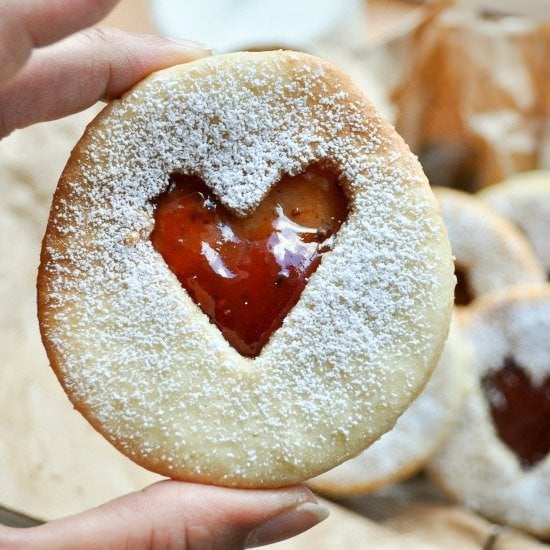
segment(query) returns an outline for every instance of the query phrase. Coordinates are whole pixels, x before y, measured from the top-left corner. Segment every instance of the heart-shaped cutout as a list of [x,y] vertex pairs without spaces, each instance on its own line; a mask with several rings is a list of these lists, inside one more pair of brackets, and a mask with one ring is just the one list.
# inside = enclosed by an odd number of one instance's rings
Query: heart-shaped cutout
[[502,368],[485,376],[482,382],[482,386],[489,404],[496,432],[502,441],[515,452],[524,468],[529,468],[545,458],[550,450],[550,377],[546,377],[542,384],[534,386],[523,368],[518,365],[514,359],[509,357],[505,361]]
[[457,283],[455,287],[455,305],[462,306],[468,306],[474,299],[475,295],[471,287],[468,270],[458,264],[455,263],[455,275],[457,279]]
[[211,191],[199,177],[172,173],[168,190],[156,199],[155,226],[151,236],[152,243],[192,298],[218,327],[232,346],[244,356],[253,357],[257,356],[274,331],[280,327],[285,317],[298,300],[309,278],[319,265],[322,254],[331,248],[336,233],[347,216],[347,201],[334,171],[315,164],[297,176],[285,176],[270,191],[255,211],[247,217],[240,218],[219,203]]

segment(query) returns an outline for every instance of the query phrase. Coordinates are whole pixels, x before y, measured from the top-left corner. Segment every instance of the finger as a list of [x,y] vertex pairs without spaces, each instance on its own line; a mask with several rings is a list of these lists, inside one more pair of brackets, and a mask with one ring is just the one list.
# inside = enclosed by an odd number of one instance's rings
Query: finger
[[75,32],[99,22],[114,6],[119,0],[1,0],[0,5],[0,81],[8,79],[21,67],[31,54],[33,48],[50,44]]
[[30,60],[18,74],[0,87],[0,138],[13,130],[36,122],[59,118],[86,108],[102,98],[116,98],[137,82],[153,71],[209,55],[210,51],[195,43],[189,42],[177,42],[154,36],[139,35],[108,28],[93,28],[79,33],[51,46],[35,51]]
[[303,486],[276,490],[253,490],[232,489],[163,480],[139,492],[124,496],[98,508],[41,526],[18,531],[17,536],[11,535],[22,547],[53,548],[77,548],[83,550],[95,548],[132,548],[233,549],[263,545],[282,540],[304,531],[326,518],[329,512],[317,504],[312,493]]

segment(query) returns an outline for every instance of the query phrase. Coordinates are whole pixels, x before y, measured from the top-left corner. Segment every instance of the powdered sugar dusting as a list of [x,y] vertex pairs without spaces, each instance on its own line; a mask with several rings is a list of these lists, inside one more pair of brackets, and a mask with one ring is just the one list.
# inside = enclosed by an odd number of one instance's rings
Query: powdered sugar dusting
[[309,481],[309,485],[322,492],[341,497],[346,495],[363,494],[409,477],[420,469],[449,436],[457,423],[461,407],[471,382],[470,369],[470,355],[455,320],[452,325],[445,347],[435,370],[424,390],[399,419],[394,427],[360,455]]
[[[45,242],[44,287],[40,291],[49,309],[41,318],[43,334],[73,400],[88,411],[107,436],[132,457],[156,469],[183,478],[253,486],[273,486],[302,480],[350,457],[389,428],[424,383],[445,339],[451,307],[452,263],[442,224],[420,169],[400,140],[348,83],[331,67],[303,54],[276,53],[220,56],[158,73],[111,107],[82,143],[80,164],[65,174],[63,191],[53,203],[50,234]],[[153,223],[153,199],[167,187],[169,174],[176,171],[200,176],[226,206],[243,215],[253,210],[283,173],[297,174],[313,161],[329,161],[340,174],[351,212],[338,234],[333,250],[326,255],[293,309],[257,359],[246,359],[236,353],[188,296],[148,239]]]
[[492,371],[502,368],[506,357],[512,357],[526,370],[534,384],[541,384],[550,374],[550,306],[550,287],[541,286],[538,292],[511,289],[508,294],[502,294],[495,296],[496,303],[482,310],[471,322],[468,333],[476,346],[476,355],[474,363],[477,374],[481,377]]
[[488,188],[479,196],[484,200],[496,211],[510,219],[525,233],[549,275],[550,274],[550,171],[539,170],[516,175],[509,180]]
[[543,283],[546,275],[526,238],[507,220],[491,210],[477,198],[465,193],[445,188],[436,188],[435,192],[441,207],[456,263],[467,272],[470,285],[475,296],[479,296],[488,292],[513,285]]
[[476,381],[466,401],[459,426],[449,442],[438,455],[433,465],[434,470],[448,488],[469,506],[498,521],[510,524],[542,536],[550,535],[550,524],[548,512],[550,508],[550,455],[528,470],[523,470],[517,456],[497,436],[487,401],[483,393],[480,382],[487,373],[503,368],[506,358],[512,358],[528,375],[534,385],[541,385],[550,375],[550,286],[542,286],[509,289],[487,297],[475,305],[474,310],[465,327],[465,333],[472,346],[473,367]]

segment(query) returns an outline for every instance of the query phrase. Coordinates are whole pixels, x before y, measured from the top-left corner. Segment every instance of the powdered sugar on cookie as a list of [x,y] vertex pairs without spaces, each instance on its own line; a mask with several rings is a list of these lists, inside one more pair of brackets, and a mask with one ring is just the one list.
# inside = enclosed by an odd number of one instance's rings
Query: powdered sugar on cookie
[[550,276],[550,171],[539,170],[518,174],[499,184],[488,187],[478,195],[496,211],[508,218],[520,228],[528,238],[547,272]]
[[440,204],[457,266],[466,272],[474,298],[488,292],[513,285],[542,283],[545,279],[545,274],[528,241],[513,224],[493,211],[475,197],[459,191],[439,187],[434,190]]
[[[550,455],[526,469],[517,454],[501,440],[491,415],[489,400],[482,388],[482,381],[487,375],[503,369],[511,359],[528,377],[533,386],[540,387],[550,376],[550,286],[540,286],[509,289],[490,295],[475,303],[464,328],[472,347],[473,368],[475,375],[475,382],[466,402],[458,428],[431,466],[436,478],[450,493],[470,507],[497,521],[513,525],[542,537],[550,536]],[[523,433],[523,438],[529,442],[530,433]],[[528,417],[532,424],[534,416]]]
[[[389,428],[425,382],[441,350],[447,332],[452,299],[452,263],[444,228],[420,168],[402,141],[343,75],[326,63],[301,53],[274,52],[259,54],[229,54],[154,74],[101,115],[81,140],[61,180],[52,208],[39,280],[40,321],[51,362],[74,403],[102,433],[133,459],[151,469],[180,478],[242,486],[278,486],[306,479],[355,454]],[[153,199],[166,189],[171,172],[199,175],[226,206],[244,216],[253,210],[283,173],[297,174],[314,161],[328,162],[338,172],[350,205],[349,217],[298,301],[257,359],[240,357],[186,293],[148,239],[153,225]]]

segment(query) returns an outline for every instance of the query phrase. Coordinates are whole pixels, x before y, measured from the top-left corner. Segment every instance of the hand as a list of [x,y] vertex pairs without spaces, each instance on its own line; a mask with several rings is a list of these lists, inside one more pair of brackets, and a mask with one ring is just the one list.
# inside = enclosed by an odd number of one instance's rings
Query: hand
[[118,97],[150,72],[209,55],[210,51],[195,43],[134,34],[110,28],[91,28],[81,31],[103,18],[118,0],[0,0],[0,139],[14,130],[36,122],[55,119],[84,109],[101,99],[110,99]]
[[142,491],[130,494],[83,513],[36,527],[21,529],[0,527],[0,548],[79,549],[149,549],[163,548],[187,550],[198,549],[227,550],[259,546],[288,538],[311,527],[328,516],[328,511],[316,504],[314,495],[303,486],[276,490],[251,490],[231,489],[172,481],[163,481],[148,487]]
[[[209,51],[192,42],[176,42],[152,36],[142,36],[106,28],[82,29],[97,22],[116,4],[116,0],[0,0],[0,138],[14,130],[36,122],[54,119],[82,110],[99,100],[116,98],[152,71],[209,55]],[[0,548],[107,548],[135,548],[228,549],[267,544],[295,535],[313,526],[326,517],[329,512],[317,505],[314,495],[305,487],[253,491],[223,488],[171,481],[164,481],[89,511],[37,527],[18,529],[0,526]]]

